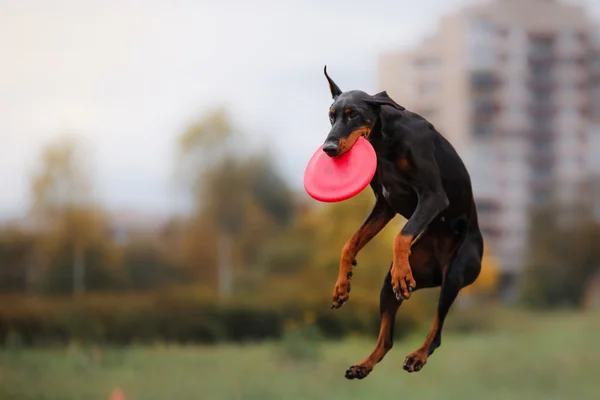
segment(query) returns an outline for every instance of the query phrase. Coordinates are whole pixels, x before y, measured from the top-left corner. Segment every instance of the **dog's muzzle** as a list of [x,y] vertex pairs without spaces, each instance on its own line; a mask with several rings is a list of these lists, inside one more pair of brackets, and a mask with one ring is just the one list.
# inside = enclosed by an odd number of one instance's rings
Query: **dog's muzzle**
[[323,146],[323,150],[327,155],[331,157],[335,157],[338,153],[338,150],[339,146],[337,142],[330,140],[329,140],[325,142]]

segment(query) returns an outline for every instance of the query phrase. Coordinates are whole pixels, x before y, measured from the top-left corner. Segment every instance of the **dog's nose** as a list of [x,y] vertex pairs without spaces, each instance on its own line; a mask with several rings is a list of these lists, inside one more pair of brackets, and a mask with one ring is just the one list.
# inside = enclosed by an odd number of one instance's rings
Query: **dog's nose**
[[323,146],[323,150],[328,156],[332,157],[338,154],[338,146],[335,142],[327,141]]

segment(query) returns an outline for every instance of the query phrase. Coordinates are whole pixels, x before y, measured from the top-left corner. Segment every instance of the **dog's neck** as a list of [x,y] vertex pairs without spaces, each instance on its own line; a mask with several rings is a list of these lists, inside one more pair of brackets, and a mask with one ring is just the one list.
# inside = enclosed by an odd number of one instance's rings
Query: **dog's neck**
[[384,137],[382,128],[383,126],[382,118],[381,114],[377,116],[374,124],[370,134],[370,138],[372,138],[378,140],[382,139]]
[[379,157],[387,155],[393,148],[394,139],[392,136],[394,135],[394,131],[392,127],[397,119],[402,117],[401,112],[396,110],[392,111],[382,109],[376,119],[370,134],[369,139]]
[[390,121],[394,116],[390,112],[383,108],[382,108],[379,113],[372,129],[371,136],[379,140],[387,138],[385,127],[392,121]]

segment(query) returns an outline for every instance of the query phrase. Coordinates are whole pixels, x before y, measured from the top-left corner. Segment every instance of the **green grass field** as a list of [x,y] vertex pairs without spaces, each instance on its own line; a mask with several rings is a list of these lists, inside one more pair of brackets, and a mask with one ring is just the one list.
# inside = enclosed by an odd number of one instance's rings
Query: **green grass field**
[[360,360],[371,350],[374,340],[358,339],[321,343],[318,359],[301,361],[282,358],[281,344],[223,345],[212,347],[186,347],[178,346],[134,347],[123,350],[83,348],[37,350],[6,350],[0,353],[0,400],[61,399],[107,400],[114,387],[122,387],[128,400],[189,399],[376,399],[380,398],[459,399],[600,399],[600,347],[597,342],[600,331],[600,314],[554,314],[527,318],[528,324],[514,324],[493,332],[466,335],[446,334],[440,349],[434,354],[421,372],[408,375],[401,367],[405,355],[416,348],[423,338],[422,333],[400,341],[369,377],[361,381],[344,379],[344,372],[348,366]]

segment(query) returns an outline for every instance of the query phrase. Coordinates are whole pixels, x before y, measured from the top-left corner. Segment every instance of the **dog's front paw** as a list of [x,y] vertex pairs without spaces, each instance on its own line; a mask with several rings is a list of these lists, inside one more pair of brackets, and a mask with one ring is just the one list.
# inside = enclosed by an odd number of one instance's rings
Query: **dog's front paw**
[[391,280],[393,291],[398,301],[402,299],[409,299],[412,292],[416,287],[416,283],[413,277],[412,272],[409,265],[403,268],[394,266],[391,272]]
[[362,379],[366,377],[372,371],[373,367],[365,365],[354,365],[356,366],[351,366],[345,373],[345,377],[350,380],[355,379]]
[[333,294],[333,298],[331,308],[340,308],[349,298],[349,294],[351,289],[350,282],[350,278],[352,274],[351,272],[345,277],[338,277],[334,290]]
[[403,369],[409,372],[416,372],[420,371],[427,361],[428,357],[428,352],[424,349],[420,349],[407,356],[403,365]]

